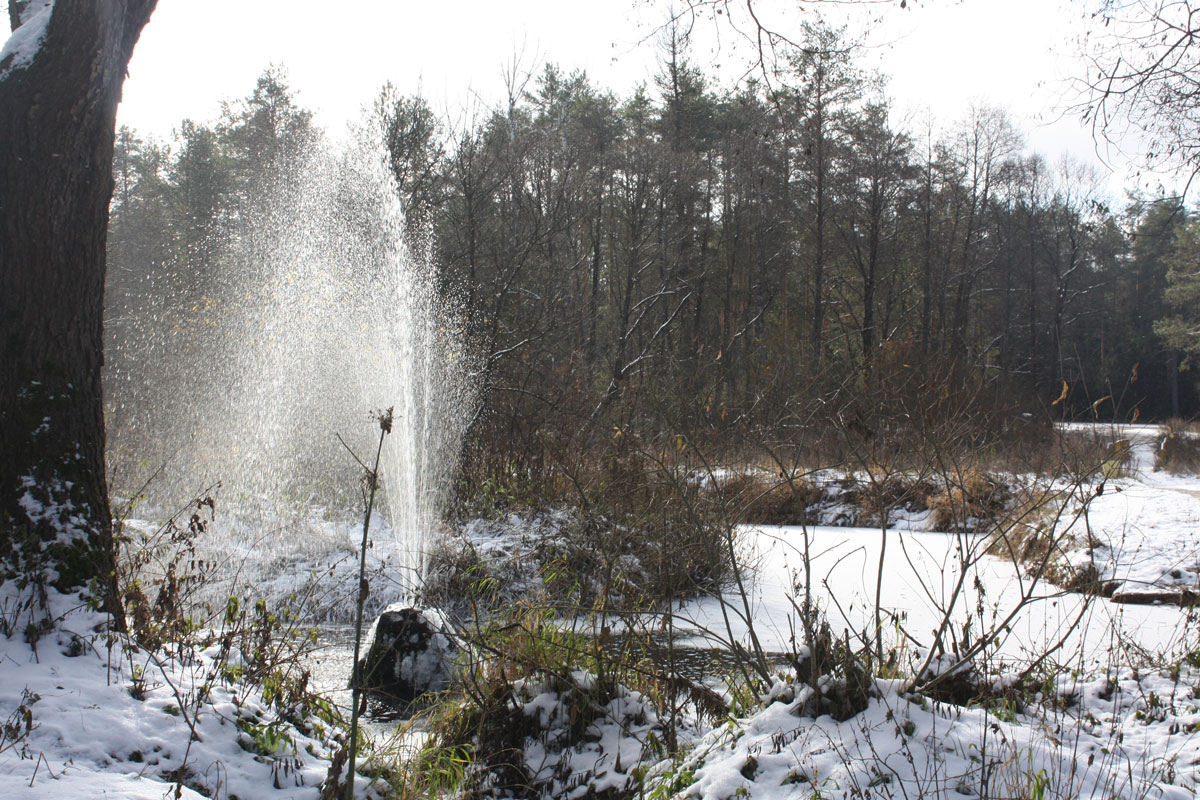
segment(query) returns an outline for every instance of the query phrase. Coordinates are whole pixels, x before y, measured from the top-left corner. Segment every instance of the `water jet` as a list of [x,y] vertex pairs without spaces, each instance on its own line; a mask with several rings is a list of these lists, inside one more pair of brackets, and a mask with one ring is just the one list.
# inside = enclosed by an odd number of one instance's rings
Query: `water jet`
[[[149,506],[170,510],[204,487],[221,482],[214,553],[227,556],[239,571],[245,560],[283,561],[298,552],[314,557],[344,548],[361,509],[358,466],[345,450],[373,454],[373,410],[395,407],[395,429],[385,446],[381,476],[384,499],[376,543],[394,556],[405,595],[416,593],[428,540],[436,529],[471,390],[452,303],[439,293],[431,252],[407,227],[378,125],[370,120],[353,132],[349,144],[337,148],[318,139],[260,168],[219,213],[215,230],[175,274],[140,282],[142,295],[119,297],[123,313],[110,323],[106,391],[110,399],[110,440],[145,463],[139,469],[116,463],[118,493],[138,485],[143,474],[164,466],[145,492]],[[153,285],[175,287],[161,295],[144,289]],[[153,385],[149,398],[138,390]]]

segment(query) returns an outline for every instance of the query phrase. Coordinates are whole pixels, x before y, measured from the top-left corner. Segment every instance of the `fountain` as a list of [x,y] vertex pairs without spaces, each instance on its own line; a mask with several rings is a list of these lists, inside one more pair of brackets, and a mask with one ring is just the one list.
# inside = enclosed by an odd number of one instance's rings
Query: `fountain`
[[[171,299],[137,298],[142,307],[119,321],[110,338],[109,394],[128,401],[116,406],[113,438],[139,441],[138,458],[149,458],[149,468],[167,465],[148,486],[149,505],[166,509],[219,480],[221,485],[214,551],[261,559],[331,548],[328,539],[351,542],[350,523],[361,521],[360,464],[373,458],[379,430],[370,412],[393,407],[396,421],[382,456],[383,517],[372,526],[394,553],[408,595],[418,587],[424,557],[456,455],[465,412],[471,401],[467,363],[453,320],[453,306],[438,294],[428,252],[411,253],[396,188],[376,124],[368,123],[353,133],[352,143],[340,151],[315,142],[304,153],[265,168],[248,195],[224,211],[220,232],[202,245],[208,273]],[[130,386],[155,385],[154,398],[143,401]]]

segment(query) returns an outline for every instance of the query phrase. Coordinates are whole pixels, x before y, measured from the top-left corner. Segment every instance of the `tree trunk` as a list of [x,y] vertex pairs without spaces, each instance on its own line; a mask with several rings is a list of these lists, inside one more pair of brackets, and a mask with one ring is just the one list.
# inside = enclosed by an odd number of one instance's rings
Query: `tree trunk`
[[811,327],[813,368],[819,370],[824,352],[825,244],[826,191],[825,187],[827,170],[825,141],[826,135],[823,107],[819,105],[814,124],[816,138],[815,147],[816,157],[815,172],[815,255],[813,267],[813,304]]
[[157,0],[57,0],[52,9],[14,14],[13,22],[37,27],[50,14],[40,46],[26,64],[11,58],[0,64],[0,454],[0,555],[25,572],[41,573],[64,591],[97,579],[106,607],[121,620],[115,589],[111,522],[104,467],[104,421],[101,389],[102,343],[102,306],[116,108],[132,50]]
[[1181,416],[1179,396],[1179,351],[1173,349],[1169,351],[1167,363],[1168,381],[1172,419],[1179,419]]

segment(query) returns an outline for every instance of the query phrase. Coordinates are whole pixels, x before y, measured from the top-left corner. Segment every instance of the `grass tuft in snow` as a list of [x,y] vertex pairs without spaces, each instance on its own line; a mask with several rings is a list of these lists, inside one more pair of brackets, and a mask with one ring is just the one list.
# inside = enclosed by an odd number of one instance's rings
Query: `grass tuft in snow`
[[591,797],[628,798],[639,796],[645,765],[655,763],[695,736],[696,722],[679,716],[669,704],[680,688],[647,663],[612,656],[598,639],[564,630],[548,612],[527,609],[494,621],[472,635],[474,657],[464,666],[457,690],[429,712],[429,740],[414,761],[409,790],[475,798],[516,796],[530,798]]

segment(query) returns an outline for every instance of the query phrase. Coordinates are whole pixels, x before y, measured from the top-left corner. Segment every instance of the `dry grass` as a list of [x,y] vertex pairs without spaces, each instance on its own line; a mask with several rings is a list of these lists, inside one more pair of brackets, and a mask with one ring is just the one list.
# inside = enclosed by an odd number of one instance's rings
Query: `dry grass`
[[1010,488],[979,468],[971,467],[957,475],[947,476],[948,480],[929,499],[929,507],[933,512],[933,530],[956,531],[971,529],[979,526],[971,525],[970,520],[996,520],[1006,511],[1013,497]]
[[1006,483],[979,468],[971,467],[954,476],[945,476],[937,480],[896,472],[885,474],[881,471],[870,475],[850,474],[837,479],[796,478],[791,481],[770,477],[764,472],[743,472],[713,483],[707,494],[708,500],[721,508],[728,519],[741,524],[772,525],[831,524],[819,518],[823,507],[851,508],[846,524],[859,526],[879,524],[884,517],[899,510],[915,513],[933,509],[933,530],[978,530],[980,520],[988,527],[1005,513],[1012,500],[1012,492]]
[[842,483],[845,490],[843,499],[859,510],[856,521],[857,525],[877,525],[889,514],[900,509],[916,512],[928,510],[936,487],[931,481],[915,476],[894,472],[888,473],[879,468],[871,470],[866,479],[856,476],[848,476]]
[[1072,592],[1110,596],[1115,585],[1111,583],[1103,583],[1098,569],[1092,564],[1074,565],[1066,560],[1068,541],[1057,531],[1062,506],[1068,499],[1067,493],[1035,489],[1025,491],[1011,502],[1009,510],[997,523],[990,536],[988,551],[991,555],[1012,561],[1017,567],[1030,574],[1037,573],[1048,582]]
[[1173,474],[1200,474],[1200,424],[1193,422],[1173,421],[1167,425],[1167,431],[1160,440],[1156,451],[1155,470],[1164,470]]
[[765,473],[743,472],[730,477],[713,481],[712,489],[707,493],[709,501],[717,505],[726,517],[742,524],[785,525],[807,523],[807,510],[822,500],[823,489],[813,481],[802,478],[794,478],[790,481],[780,478],[769,478]]
[[1052,521],[1043,521],[1035,524],[1017,524],[993,536],[989,552],[1013,559],[1016,565],[1028,573],[1040,572],[1043,579],[1065,590],[1085,594],[1105,594],[1098,569],[1092,564],[1074,565],[1067,561],[1063,538],[1057,535]]
[[1120,437],[1116,431],[1100,427],[1089,430],[1068,430],[1059,432],[1056,447],[1056,458],[1052,469],[1040,474],[1062,474],[1084,476],[1100,473],[1108,477],[1115,477],[1126,474],[1130,462],[1131,452],[1129,440]]
[[1195,420],[1179,418],[1171,418],[1164,423],[1169,431],[1196,435],[1200,437],[1200,420]]

